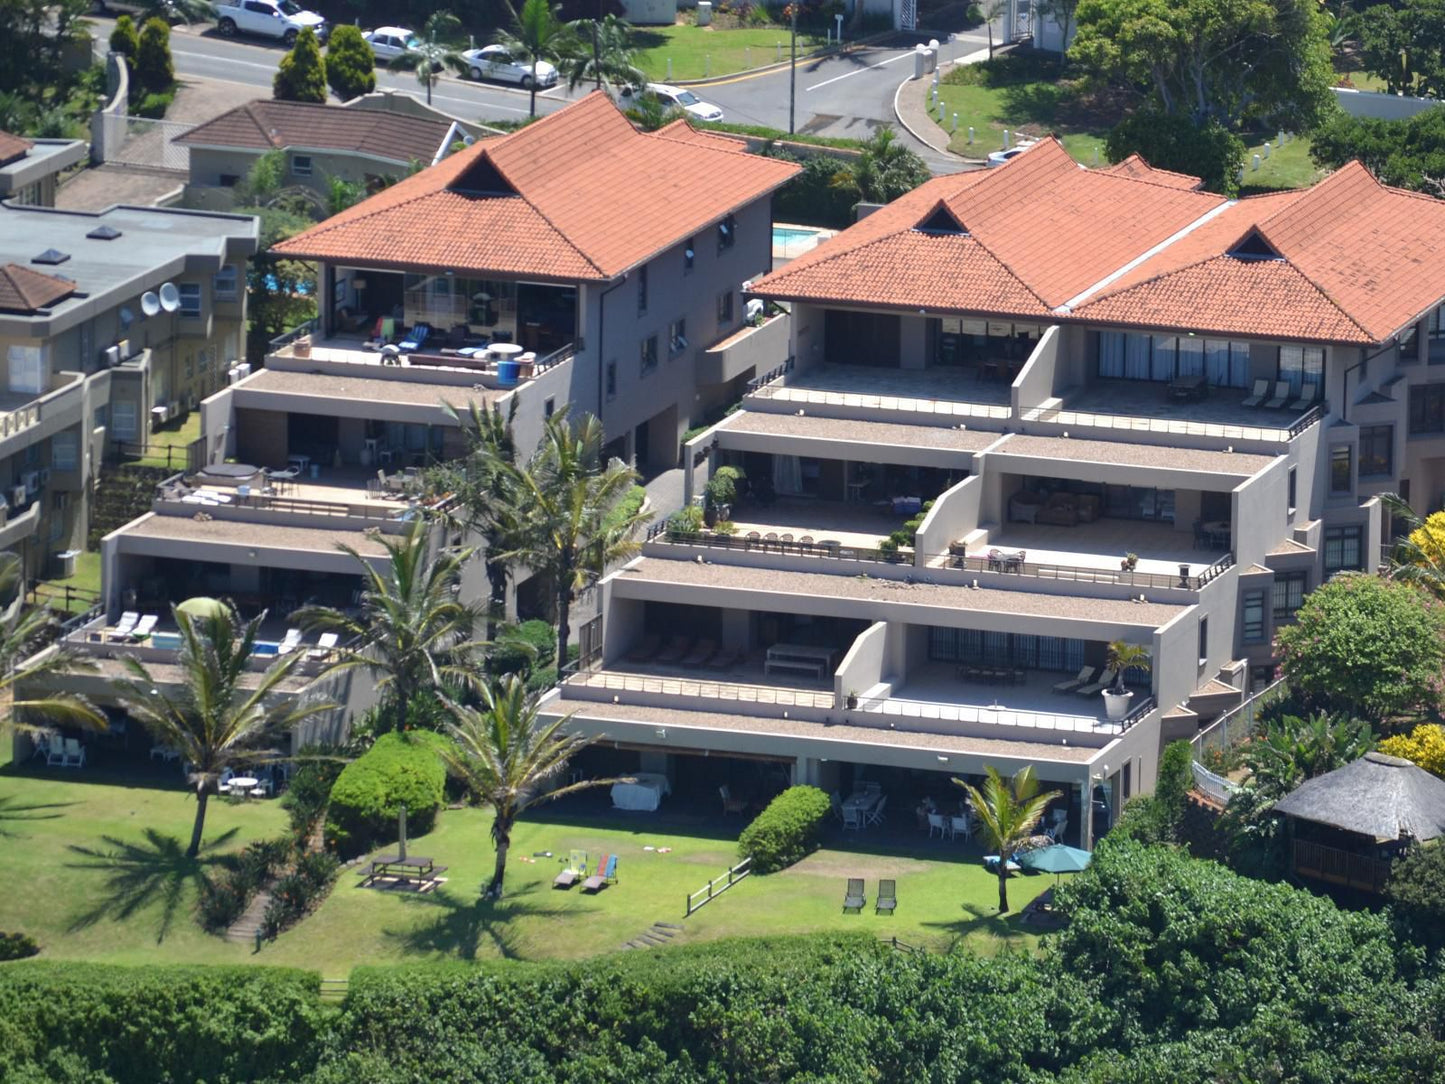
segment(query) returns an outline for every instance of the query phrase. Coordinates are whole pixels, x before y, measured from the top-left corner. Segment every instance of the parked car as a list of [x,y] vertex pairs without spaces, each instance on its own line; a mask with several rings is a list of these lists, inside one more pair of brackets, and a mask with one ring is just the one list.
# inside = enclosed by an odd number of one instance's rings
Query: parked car
[[[154,9],[153,5],[145,3],[140,0],[93,0],[92,6],[94,14],[101,16],[116,16],[127,14],[136,17],[144,16],[148,17]],[[167,21],[173,25],[185,21],[179,11],[169,1],[161,4],[161,9]]]
[[388,62],[416,47],[420,42],[414,32],[407,28],[388,26],[363,33],[363,38],[370,46],[377,60]]
[[[648,83],[639,96],[647,96],[659,102],[666,110],[677,109],[682,110],[692,119],[711,122],[720,121],[724,118],[724,113],[717,105],[701,100],[689,89],[658,83]],[[631,97],[638,93],[629,88],[624,88],[621,93],[624,98]]]
[[[512,57],[503,45],[490,45],[461,53],[468,63],[470,77],[475,80],[485,79],[513,83],[526,88],[532,86],[533,72],[531,64]],[[550,87],[556,85],[558,77],[557,69],[548,62],[540,61],[536,66],[536,82],[539,87]]]
[[991,168],[1001,166],[1031,148],[1038,141],[1026,141],[1018,144],[1011,148],[990,153],[987,158],[987,166]]
[[217,30],[223,37],[230,37],[242,33],[282,40],[288,47],[293,45],[301,30],[310,27],[320,42],[324,42],[328,34],[325,19],[320,15],[302,8],[292,0],[240,0],[239,4],[216,4]]

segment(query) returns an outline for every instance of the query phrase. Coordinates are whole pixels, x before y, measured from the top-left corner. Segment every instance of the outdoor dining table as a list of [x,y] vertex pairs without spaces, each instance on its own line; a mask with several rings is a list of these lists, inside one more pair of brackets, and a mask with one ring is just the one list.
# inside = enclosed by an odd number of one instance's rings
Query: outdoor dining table
[[843,809],[852,810],[862,813],[866,813],[873,810],[882,796],[881,791],[857,791],[842,801]]
[[239,792],[243,797],[248,797],[253,789],[257,787],[260,781],[256,777],[233,776],[229,781],[230,792],[234,794]]

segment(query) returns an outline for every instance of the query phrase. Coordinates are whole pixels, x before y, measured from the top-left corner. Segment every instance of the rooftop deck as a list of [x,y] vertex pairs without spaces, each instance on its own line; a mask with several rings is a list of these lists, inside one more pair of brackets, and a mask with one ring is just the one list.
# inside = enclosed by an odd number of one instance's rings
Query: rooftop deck
[[824,545],[835,543],[841,547],[873,549],[907,517],[892,514],[867,503],[785,498],[766,505],[750,502],[734,510],[734,524],[738,532],[735,538],[746,539],[755,532],[764,540],[775,534],[783,541],[813,541]]
[[388,482],[383,487],[377,469],[344,466],[339,468],[327,467],[317,479],[303,476],[288,480],[260,474],[256,482],[239,486],[206,478],[204,473],[170,479],[158,486],[156,509],[189,515],[198,507],[218,506],[234,514],[234,518],[244,518],[243,509],[254,509],[310,516],[340,516],[383,521],[404,519],[422,493],[419,477],[383,470]]
[[1270,410],[1242,405],[1251,393],[1245,389],[1212,387],[1205,398],[1190,401],[1170,397],[1165,383],[1142,380],[1099,380],[1083,388],[1070,389],[1046,405],[1024,410],[1023,421],[1053,423],[1066,427],[1089,428],[1284,444],[1318,409],[1317,404],[1307,408]]
[[[987,542],[967,547],[967,557],[987,559],[990,550],[1026,553],[1025,563],[1121,574],[1120,559],[1129,552],[1138,556],[1136,573],[1177,578],[1182,566],[1188,565],[1190,576],[1198,576],[1228,554],[1228,548],[1194,549],[1192,531],[1165,524],[1107,519],[1072,527],[1037,524],[1011,523],[990,534]],[[930,559],[932,564],[947,564],[947,556]],[[1127,572],[1117,582],[1130,583]]]
[[1011,417],[1011,385],[1003,380],[979,380],[973,372],[952,368],[907,369],[821,364],[791,371],[785,377],[754,389],[747,398],[755,410],[761,401],[800,407],[823,406],[942,416],[949,419],[983,419],[1006,420]]

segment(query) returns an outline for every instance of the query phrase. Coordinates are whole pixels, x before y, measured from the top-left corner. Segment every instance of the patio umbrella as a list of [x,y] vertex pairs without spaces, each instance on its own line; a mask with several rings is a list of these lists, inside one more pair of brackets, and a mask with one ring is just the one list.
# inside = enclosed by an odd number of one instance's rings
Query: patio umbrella
[[1060,844],[1025,853],[1020,860],[1024,867],[1041,872],[1052,872],[1059,874],[1066,872],[1080,872],[1089,866],[1092,856],[1091,852]]
[[202,596],[198,596],[186,600],[177,605],[177,611],[184,613],[193,618],[203,620],[213,617],[222,617],[228,612],[224,603],[214,598]]

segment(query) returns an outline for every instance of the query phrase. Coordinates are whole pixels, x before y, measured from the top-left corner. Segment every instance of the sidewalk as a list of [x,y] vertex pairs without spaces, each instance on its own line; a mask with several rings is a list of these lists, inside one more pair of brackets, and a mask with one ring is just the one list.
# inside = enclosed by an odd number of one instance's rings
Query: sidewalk
[[[894,99],[894,111],[901,125],[915,138],[940,154],[961,162],[982,163],[984,157],[973,158],[958,154],[949,149],[950,135],[929,112],[932,74],[915,80],[911,75],[900,84]],[[964,56],[940,66],[940,72],[956,64],[975,63],[988,57],[988,51],[984,49]]]

